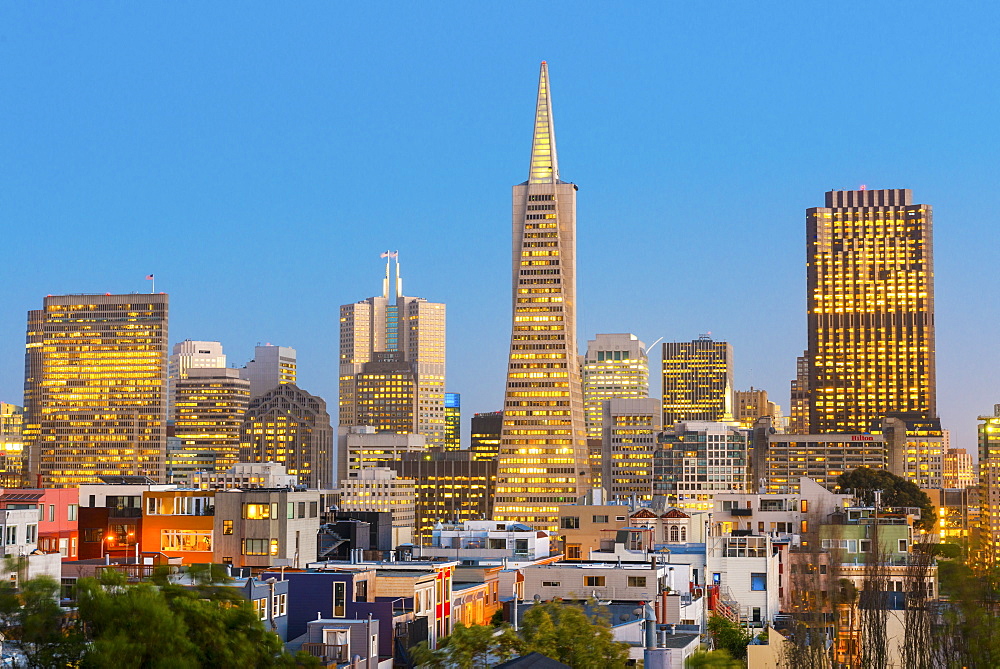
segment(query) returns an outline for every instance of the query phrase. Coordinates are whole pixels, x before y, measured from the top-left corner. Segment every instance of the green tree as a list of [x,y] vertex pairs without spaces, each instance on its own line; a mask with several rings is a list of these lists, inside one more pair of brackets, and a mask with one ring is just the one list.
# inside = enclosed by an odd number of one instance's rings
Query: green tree
[[838,484],[842,490],[851,490],[856,498],[863,504],[874,505],[875,499],[875,491],[882,490],[881,504],[886,507],[918,507],[921,511],[921,519],[918,526],[925,531],[932,531],[937,519],[931,499],[914,483],[885,470],[862,467],[838,476]]
[[73,666],[78,662],[85,649],[83,637],[77,623],[66,616],[58,604],[59,584],[51,577],[44,576],[24,582],[15,595],[19,606],[14,616],[20,641],[29,668]]
[[716,649],[726,651],[729,656],[738,660],[746,659],[747,647],[753,637],[751,633],[736,623],[722,616],[714,615],[710,619],[707,626],[712,638]]
[[[523,637],[526,643],[525,652],[539,652],[577,669],[612,669],[625,666],[628,659],[629,644],[614,641],[609,620],[596,615],[588,616],[580,606],[555,601],[532,605],[523,617]],[[552,655],[553,637],[556,654]]]
[[685,662],[685,669],[700,669],[704,668],[717,669],[742,669],[746,665],[742,662],[735,659],[725,650],[715,650],[713,651],[699,651],[688,658]]
[[522,648],[523,643],[511,628],[504,626],[499,628],[481,625],[465,626],[459,622],[450,636],[440,639],[437,650],[430,650],[424,641],[412,650],[415,665],[429,669],[439,669],[455,667],[462,669],[483,669],[511,658]]

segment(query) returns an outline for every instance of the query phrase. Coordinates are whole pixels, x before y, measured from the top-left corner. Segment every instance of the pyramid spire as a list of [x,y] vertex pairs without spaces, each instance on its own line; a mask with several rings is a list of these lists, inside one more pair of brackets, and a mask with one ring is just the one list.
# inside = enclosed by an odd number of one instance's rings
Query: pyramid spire
[[535,184],[542,183],[556,183],[559,177],[556,150],[548,71],[547,63],[542,61],[540,69],[529,177],[529,183]]

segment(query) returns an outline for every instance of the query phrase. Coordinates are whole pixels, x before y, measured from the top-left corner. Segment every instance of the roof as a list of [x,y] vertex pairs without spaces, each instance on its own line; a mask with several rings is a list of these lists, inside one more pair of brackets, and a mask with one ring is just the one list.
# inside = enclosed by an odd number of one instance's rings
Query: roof
[[497,665],[494,665],[494,669],[573,669],[567,665],[552,659],[537,652],[532,652],[527,655],[519,657]]
[[700,643],[700,634],[680,633],[670,634],[669,632],[664,635],[659,635],[663,641],[658,641],[662,647],[671,648],[685,648],[693,642]]

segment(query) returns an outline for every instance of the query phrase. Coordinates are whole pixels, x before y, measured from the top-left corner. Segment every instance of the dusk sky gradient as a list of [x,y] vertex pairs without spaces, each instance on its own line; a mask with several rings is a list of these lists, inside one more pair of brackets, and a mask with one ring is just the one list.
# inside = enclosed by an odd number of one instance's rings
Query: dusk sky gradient
[[[3,3],[0,7],[0,196],[4,249],[0,298],[0,400],[21,403],[26,311],[40,307],[45,294],[149,291],[148,273],[170,297],[170,340],[222,340],[231,363],[244,364],[259,341],[296,347],[302,387],[325,398],[336,424],[338,306],[381,292],[382,250],[399,249],[405,293],[448,304],[448,390],[461,393],[465,417],[501,408],[510,330],[511,186],[527,178],[538,63],[549,62],[561,177],[578,184],[578,322],[581,350],[597,332],[633,332],[646,342],[691,340],[705,331],[734,345],[737,388],[764,387],[787,413],[789,381],[806,343],[804,211],[831,189],[911,188],[916,202],[934,206],[939,413],[956,446],[974,450],[976,418],[1000,402],[997,231],[1000,226],[1000,88],[999,7],[993,3],[796,2],[528,3],[89,3]],[[651,393],[659,396],[658,346],[653,361]]]

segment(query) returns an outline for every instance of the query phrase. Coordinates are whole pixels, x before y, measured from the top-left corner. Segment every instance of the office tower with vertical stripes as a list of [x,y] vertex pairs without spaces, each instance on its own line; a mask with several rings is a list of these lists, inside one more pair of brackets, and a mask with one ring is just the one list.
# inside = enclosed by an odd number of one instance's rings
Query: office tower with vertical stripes
[[547,64],[542,62],[535,111],[534,130],[528,180],[513,187],[512,328],[499,459],[495,519],[525,523],[540,530],[557,530],[559,505],[575,503],[590,487],[589,469],[576,332],[576,186],[559,178]]
[[934,420],[936,416],[934,296],[932,237],[932,207],[914,203],[909,189],[827,191],[823,207],[807,209],[808,398],[810,433],[872,432],[888,414],[906,415],[907,420]]
[[[382,431],[424,434],[428,446],[446,446],[445,367],[445,305],[403,295],[398,252],[385,252],[386,264],[382,295],[340,307],[340,375],[339,427],[370,426]],[[390,283],[390,262],[395,259],[396,278]]]

